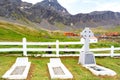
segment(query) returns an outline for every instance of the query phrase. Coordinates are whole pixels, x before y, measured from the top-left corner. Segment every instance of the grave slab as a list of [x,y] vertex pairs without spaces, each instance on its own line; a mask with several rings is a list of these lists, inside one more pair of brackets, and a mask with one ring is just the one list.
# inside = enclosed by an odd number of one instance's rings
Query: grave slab
[[27,79],[27,76],[30,68],[31,62],[28,62],[28,58],[26,57],[18,57],[16,60],[16,61],[12,66],[2,77],[2,78],[10,80],[23,80]]
[[73,77],[73,76],[70,72],[62,63],[60,59],[61,58],[50,58],[50,63],[48,63],[48,67],[51,79],[72,79]]

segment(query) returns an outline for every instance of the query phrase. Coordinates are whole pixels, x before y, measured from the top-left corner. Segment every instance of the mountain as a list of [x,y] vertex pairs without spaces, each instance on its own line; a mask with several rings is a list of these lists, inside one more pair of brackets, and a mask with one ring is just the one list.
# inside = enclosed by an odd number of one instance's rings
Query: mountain
[[22,1],[20,0],[0,0],[0,16],[2,17],[9,18],[14,20],[18,20],[24,18],[25,18],[26,14],[24,14],[24,12],[20,10],[21,5]]
[[34,4],[26,2],[21,2],[20,8],[23,9],[27,9],[29,8]]
[[32,6],[31,7],[31,8],[23,10],[26,11],[28,13],[29,13],[27,18],[30,20],[34,22],[41,23],[41,21],[45,19],[46,20],[51,24],[53,24],[53,26],[56,22],[60,22],[66,25],[69,25],[69,22],[68,22],[70,14],[69,14],[67,10],[58,3],[57,0],[45,0],[43,1],[38,3]]
[[[42,27],[43,28],[51,29],[49,28],[52,26],[55,28],[52,30],[57,29],[65,29],[67,30],[68,28],[77,29],[85,27],[94,27],[103,26],[105,28],[111,27],[118,26],[120,25],[120,14],[119,12],[105,11],[96,11],[86,14],[82,14],[82,13],[74,15],[71,15],[64,7],[59,4],[57,0],[44,0],[38,3],[33,5],[33,4],[25,2],[23,2],[20,0],[0,0],[0,16],[3,17],[10,19],[22,21],[28,23],[28,21],[33,22]],[[58,25],[62,25],[62,27],[60,26]]]
[[45,8],[48,9],[52,10],[62,15],[69,15],[69,12],[63,7],[59,4],[57,0],[45,0],[41,2],[36,4],[36,6],[39,6],[40,5]]
[[73,21],[76,26],[81,26],[96,27],[100,26],[107,27],[111,27],[120,25],[120,13],[116,12],[108,11],[96,11],[92,12],[88,14],[78,14],[73,17]]

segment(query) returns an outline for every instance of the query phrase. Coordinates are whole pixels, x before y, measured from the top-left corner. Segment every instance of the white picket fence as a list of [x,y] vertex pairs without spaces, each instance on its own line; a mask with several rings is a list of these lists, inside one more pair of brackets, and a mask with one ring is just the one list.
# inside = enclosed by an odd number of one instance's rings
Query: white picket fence
[[[39,51],[37,52],[44,51],[54,51],[57,53],[55,54],[44,54],[41,56],[46,57],[52,57],[67,56],[79,56],[79,54],[59,54],[60,51],[72,51],[79,52],[83,50],[80,48],[66,48],[68,49],[64,48],[61,48],[58,46],[63,45],[68,45],[83,44],[80,42],[59,42],[57,39],[56,42],[27,42],[26,38],[23,38],[22,42],[0,42],[0,46],[3,45],[9,45],[14,46],[12,45],[24,46],[21,48],[0,48],[0,52],[17,52],[22,51],[24,56],[28,56],[27,53],[28,52],[32,52]],[[105,54],[99,53],[101,54],[95,54],[95,56],[109,56],[113,57],[116,56],[120,56],[120,54],[115,54],[114,51],[116,50],[120,50],[120,46],[119,48],[114,48],[114,46],[111,46],[111,48],[101,48],[91,49],[89,50],[94,52],[95,51],[110,51],[110,53]],[[54,45],[57,47],[55,48],[27,48],[28,45],[36,46],[39,45]]]

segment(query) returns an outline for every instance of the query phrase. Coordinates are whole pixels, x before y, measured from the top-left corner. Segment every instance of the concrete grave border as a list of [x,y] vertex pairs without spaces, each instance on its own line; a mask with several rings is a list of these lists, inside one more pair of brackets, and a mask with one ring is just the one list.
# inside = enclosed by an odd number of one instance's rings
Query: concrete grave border
[[[95,65],[84,65],[84,67],[91,71],[94,75],[99,76],[115,76],[116,74],[117,73],[112,70],[108,68],[106,68],[102,66],[97,65],[93,64]],[[93,69],[93,68],[90,67],[95,67],[99,69],[100,69],[102,70],[98,70],[98,71]]]
[[[72,79],[73,77],[73,76],[69,71],[62,63],[60,59],[61,58],[50,58],[50,63],[48,63],[48,67],[51,79],[57,79],[55,78],[62,79]],[[65,74],[62,74],[56,75],[53,69],[54,68],[56,67],[60,67],[64,73]]]
[[[19,79],[20,80],[20,79],[24,80],[22,79],[26,79],[30,68],[31,62],[28,62],[28,58],[26,57],[18,57],[16,60],[16,61],[13,65],[2,77],[2,78],[7,79],[16,79],[14,80]],[[16,67],[20,67],[21,66],[25,66],[24,73],[23,71],[21,76],[21,74],[17,75],[11,75],[13,71],[14,71]]]

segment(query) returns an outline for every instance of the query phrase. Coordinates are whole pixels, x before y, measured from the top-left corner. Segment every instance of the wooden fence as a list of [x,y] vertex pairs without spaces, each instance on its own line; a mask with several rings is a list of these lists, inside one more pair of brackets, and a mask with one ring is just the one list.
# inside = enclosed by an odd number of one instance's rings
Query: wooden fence
[[[56,42],[27,42],[26,38],[23,38],[22,42],[0,42],[0,46],[8,45],[11,46],[17,46],[15,45],[20,46],[22,46],[22,48],[0,48],[0,52],[17,52],[21,51],[20,52],[22,51],[24,56],[28,56],[27,52],[32,52],[39,51],[37,52],[44,51],[54,51],[57,53],[55,54],[44,54],[41,56],[46,57],[52,57],[67,56],[79,56],[79,54],[59,54],[60,51],[70,51],[79,52],[83,50],[80,48],[61,48],[58,46],[63,45],[74,45],[78,44],[76,45],[83,44],[82,42],[59,42],[57,39]],[[120,46],[119,48],[114,48],[116,47],[112,46],[109,48],[99,48],[91,49],[89,50],[94,52],[95,51],[109,51],[111,52],[104,54],[106,53],[102,54],[104,53],[96,54],[94,55],[96,56],[109,56],[113,57],[116,56],[120,56],[120,54],[115,54],[114,51],[116,50],[120,50]],[[29,45],[33,46],[46,45],[50,45],[50,46],[54,45],[57,47],[53,48],[29,48],[26,46],[30,46]]]

